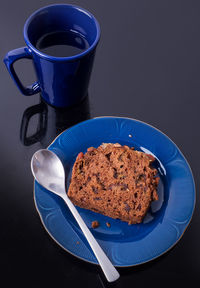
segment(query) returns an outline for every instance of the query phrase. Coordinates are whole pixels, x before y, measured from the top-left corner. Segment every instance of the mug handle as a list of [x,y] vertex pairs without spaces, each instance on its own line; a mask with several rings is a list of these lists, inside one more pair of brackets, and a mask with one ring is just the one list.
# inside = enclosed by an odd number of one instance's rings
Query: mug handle
[[25,87],[21,82],[16,73],[14,69],[14,63],[18,60],[23,58],[32,59],[32,54],[28,47],[22,47],[8,52],[4,59],[4,62],[12,78],[21,92],[23,94],[29,96],[37,93],[41,91],[40,87],[39,82],[36,82],[29,86]]

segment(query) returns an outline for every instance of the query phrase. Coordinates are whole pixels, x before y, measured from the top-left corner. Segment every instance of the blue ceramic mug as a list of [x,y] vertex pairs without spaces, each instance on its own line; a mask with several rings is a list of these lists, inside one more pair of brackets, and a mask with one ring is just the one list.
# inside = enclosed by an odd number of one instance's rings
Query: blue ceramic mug
[[[26,22],[24,28],[24,38],[27,46],[10,51],[5,57],[4,61],[10,74],[20,91],[25,95],[32,95],[40,92],[42,97],[47,103],[57,107],[64,107],[71,106],[78,103],[87,95],[89,82],[92,69],[95,52],[100,36],[100,30],[98,22],[92,14],[85,10],[76,6],[64,4],[58,4],[45,7],[38,10],[29,17]],[[88,47],[83,51],[78,54],[72,56],[62,57],[52,56],[48,55],[36,48],[38,40],[44,35],[64,30],[69,32],[72,31],[78,35],[80,35],[88,42]],[[13,63],[22,58],[32,59],[36,73],[38,81],[27,87],[24,86],[15,72]]]

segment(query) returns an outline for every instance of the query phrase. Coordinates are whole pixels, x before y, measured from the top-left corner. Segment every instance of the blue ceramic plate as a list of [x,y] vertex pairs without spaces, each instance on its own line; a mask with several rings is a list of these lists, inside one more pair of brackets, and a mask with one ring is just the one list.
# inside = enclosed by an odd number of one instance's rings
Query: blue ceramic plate
[[[195,204],[195,190],[193,178],[189,165],[180,151],[174,143],[165,135],[154,127],[139,121],[127,118],[109,117],[101,117],[88,120],[72,127],[61,134],[55,140],[48,148],[56,153],[61,159],[65,167],[67,179],[67,185],[69,185],[72,167],[77,155],[80,151],[85,152],[89,146],[97,147],[104,142],[119,143],[123,145],[133,146],[137,149],[154,155],[157,159],[155,164],[159,172],[161,180],[158,189],[159,201],[153,202],[149,211],[142,224],[131,225],[84,209],[78,208],[79,212],[88,226],[91,227],[91,222],[95,220],[100,221],[100,226],[96,229],[92,229],[92,233],[115,266],[130,266],[144,263],[153,259],[161,255],[174,246],[182,236],[190,221],[192,216]],[[53,239],[62,247],[75,256],[92,263],[97,264],[97,261],[79,227],[62,199],[48,191],[35,182],[34,194],[36,206],[44,226]],[[111,224],[110,228],[106,227],[106,222]]]

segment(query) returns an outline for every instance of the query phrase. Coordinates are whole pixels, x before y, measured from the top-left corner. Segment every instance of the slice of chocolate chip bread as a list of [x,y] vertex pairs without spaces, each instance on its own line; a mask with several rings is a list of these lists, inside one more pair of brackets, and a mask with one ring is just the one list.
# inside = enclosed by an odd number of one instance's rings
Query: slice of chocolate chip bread
[[150,205],[153,200],[158,200],[157,188],[159,180],[157,176],[157,170],[150,165],[155,160],[153,156],[142,152],[136,151],[134,149],[127,146],[122,146],[119,144],[104,143],[97,148],[90,147],[84,155],[81,151],[78,155],[73,167],[71,181],[68,191],[68,195],[74,204],[80,207],[94,211],[108,216],[113,218],[117,218],[127,222],[130,224],[141,223],[148,210]]

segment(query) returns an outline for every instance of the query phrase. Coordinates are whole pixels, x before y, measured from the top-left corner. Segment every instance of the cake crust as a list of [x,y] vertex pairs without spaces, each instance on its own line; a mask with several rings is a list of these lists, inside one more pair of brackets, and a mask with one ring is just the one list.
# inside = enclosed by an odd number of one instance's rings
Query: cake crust
[[159,177],[157,177],[157,170],[151,165],[155,158],[151,155],[133,149],[133,147],[123,146],[117,143],[104,143],[97,148],[89,147],[84,155],[81,151],[77,157],[73,167],[71,181],[68,191],[68,195],[72,202],[77,206],[97,212],[113,218],[117,218],[130,224],[141,223],[147,212],[152,201],[158,200],[157,188],[159,181]]

